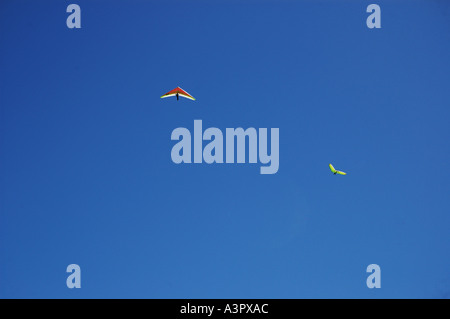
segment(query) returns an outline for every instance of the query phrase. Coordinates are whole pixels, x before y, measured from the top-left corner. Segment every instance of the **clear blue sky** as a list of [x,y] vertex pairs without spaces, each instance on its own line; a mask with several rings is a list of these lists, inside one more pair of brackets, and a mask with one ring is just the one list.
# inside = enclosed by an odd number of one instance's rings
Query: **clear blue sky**
[[[8,1],[0,2],[0,298],[449,298],[450,290],[450,87],[450,1],[118,1]],[[194,119],[202,119],[204,127],[280,128],[280,168],[276,175],[260,175],[259,164],[174,164],[171,160],[171,131],[179,126],[193,130]],[[66,7],[72,2],[81,5],[81,29],[66,28]],[[366,28],[366,8],[371,2],[381,5],[381,29]],[[73,263],[81,265],[81,289],[66,288],[66,266]],[[381,289],[366,288],[366,267],[373,262],[381,267]],[[197,101],[158,98],[178,85],[193,95]],[[328,162],[347,172],[347,176],[332,176]]]

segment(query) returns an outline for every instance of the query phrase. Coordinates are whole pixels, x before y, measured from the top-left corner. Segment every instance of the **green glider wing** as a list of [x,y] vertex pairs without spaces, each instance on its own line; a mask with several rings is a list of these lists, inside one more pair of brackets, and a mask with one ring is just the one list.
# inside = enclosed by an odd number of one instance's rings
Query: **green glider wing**
[[330,169],[334,175],[335,174],[336,174],[337,171],[336,171],[331,163],[329,165]]

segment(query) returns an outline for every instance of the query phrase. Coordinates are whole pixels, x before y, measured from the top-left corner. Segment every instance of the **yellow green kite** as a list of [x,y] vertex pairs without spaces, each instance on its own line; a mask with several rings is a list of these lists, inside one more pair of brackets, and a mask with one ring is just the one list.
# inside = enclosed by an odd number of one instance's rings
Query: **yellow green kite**
[[335,176],[337,174],[342,175],[346,175],[346,173],[335,169],[331,163],[329,165],[330,169]]

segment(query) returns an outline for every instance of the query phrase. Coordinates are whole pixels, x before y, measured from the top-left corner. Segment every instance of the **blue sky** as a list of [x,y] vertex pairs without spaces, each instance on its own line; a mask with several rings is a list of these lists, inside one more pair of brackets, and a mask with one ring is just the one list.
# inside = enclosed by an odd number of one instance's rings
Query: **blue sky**
[[[0,3],[0,298],[449,298],[450,288],[450,204],[449,200],[450,118],[450,2],[444,1],[147,1],[2,1]],[[174,164],[171,160],[171,132],[179,126],[193,130],[194,119],[202,119],[204,128],[280,128],[280,169],[275,175],[259,175],[260,164]],[[81,6],[81,29],[66,28],[66,7],[72,2]],[[74,263],[81,266],[81,289],[66,288],[66,266]],[[380,4],[382,29],[368,29],[366,7],[371,3]],[[381,289],[368,289],[366,267],[375,263],[381,267]],[[158,98],[178,85],[193,95],[197,101]],[[348,176],[333,176],[328,168],[328,162],[347,172]]]

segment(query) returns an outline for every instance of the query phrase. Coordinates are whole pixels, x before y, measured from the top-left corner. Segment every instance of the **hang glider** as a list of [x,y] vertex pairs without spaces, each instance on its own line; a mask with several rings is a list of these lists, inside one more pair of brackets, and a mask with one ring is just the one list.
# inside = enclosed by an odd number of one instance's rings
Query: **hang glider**
[[179,87],[176,88],[168,92],[161,96],[161,98],[165,98],[175,96],[177,97],[177,100],[179,100],[179,96],[181,96],[188,99],[194,100],[196,99],[184,90]]
[[346,173],[335,169],[332,164],[329,164],[330,169],[333,174],[335,175],[337,174],[342,175],[346,175]]

